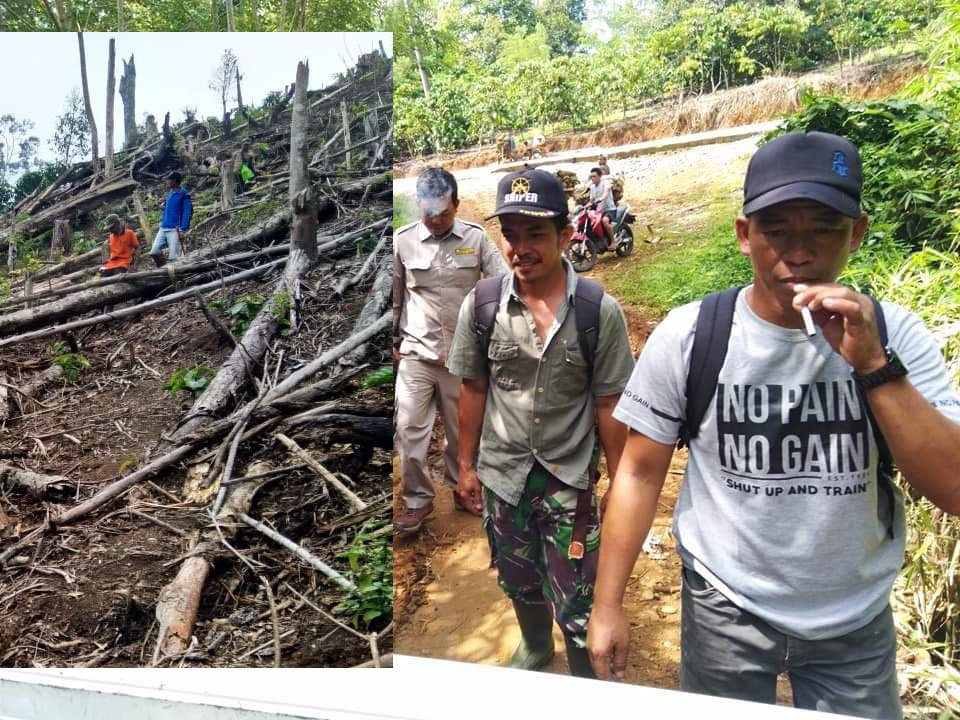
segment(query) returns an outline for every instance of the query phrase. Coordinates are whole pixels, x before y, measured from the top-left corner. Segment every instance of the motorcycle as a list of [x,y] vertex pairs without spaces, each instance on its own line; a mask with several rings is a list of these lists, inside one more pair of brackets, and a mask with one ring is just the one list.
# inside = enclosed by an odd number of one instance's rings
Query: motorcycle
[[[572,222],[575,231],[566,254],[576,272],[586,272],[595,265],[600,255],[610,251],[603,225],[603,212],[591,205],[579,205],[575,208]],[[637,219],[630,211],[630,206],[624,201],[616,208],[616,215],[610,220],[613,228],[616,255],[623,257],[629,256],[633,252],[634,238],[630,225]]]

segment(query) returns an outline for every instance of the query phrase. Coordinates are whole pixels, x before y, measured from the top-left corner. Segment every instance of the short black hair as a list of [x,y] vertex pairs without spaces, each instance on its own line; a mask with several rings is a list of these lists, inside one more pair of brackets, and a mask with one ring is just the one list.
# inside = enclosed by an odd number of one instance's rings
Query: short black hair
[[570,220],[567,214],[563,214],[551,218],[551,222],[553,223],[556,228],[558,232],[562,232],[565,227],[570,224]]
[[179,171],[175,171],[170,174],[169,179],[173,180],[175,183],[180,184],[182,181],[182,175]]
[[438,166],[429,168],[418,176],[416,187],[416,196],[418,201],[424,199],[438,199],[450,193],[452,203],[456,203],[458,199],[458,187],[455,177],[448,171]]
[[590,174],[594,174],[595,173],[602,176],[603,174],[602,169],[599,167],[594,167],[590,169]]

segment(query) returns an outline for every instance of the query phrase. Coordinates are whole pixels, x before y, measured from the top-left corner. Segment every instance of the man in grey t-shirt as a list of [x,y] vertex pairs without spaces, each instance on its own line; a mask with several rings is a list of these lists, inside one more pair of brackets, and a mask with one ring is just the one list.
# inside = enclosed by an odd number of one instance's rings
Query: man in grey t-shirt
[[[860,209],[862,170],[856,146],[833,134],[789,133],[761,147],[748,166],[743,214],[735,224],[740,251],[752,260],[755,281],[737,296],[727,355],[698,435],[691,440],[686,474],[674,518],[674,531],[684,568],[681,631],[681,688],[690,691],[774,703],[777,674],[789,673],[796,706],[885,720],[901,718],[895,670],[895,637],[888,597],[903,557],[905,532],[902,499],[895,490],[892,528],[878,514],[878,449],[872,425],[875,420],[900,470],[915,489],[948,512],[960,513],[960,399],[952,388],[939,349],[919,318],[894,304],[882,303],[888,331],[888,347],[882,346],[871,299],[836,283],[849,255],[863,240],[869,219]],[[632,428],[610,496],[604,529],[594,611],[588,631],[588,647],[598,676],[623,679],[629,631],[621,607],[624,588],[650,523],[686,410],[686,384],[699,302],[673,310],[651,335],[614,415]],[[806,310],[816,325],[811,336],[803,327]]]
[[613,197],[613,183],[610,177],[604,175],[600,167],[593,167],[590,172],[590,202],[603,212],[603,225],[609,249],[615,249],[615,243],[612,220],[616,213],[616,203]]

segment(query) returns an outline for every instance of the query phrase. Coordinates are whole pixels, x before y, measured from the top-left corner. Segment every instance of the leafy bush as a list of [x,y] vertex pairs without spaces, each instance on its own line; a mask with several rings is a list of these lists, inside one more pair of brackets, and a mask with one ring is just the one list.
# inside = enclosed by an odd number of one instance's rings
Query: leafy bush
[[395,381],[393,368],[390,364],[380,368],[376,371],[368,375],[363,381],[362,386],[367,389],[383,385],[393,385]]
[[205,390],[209,385],[216,373],[216,369],[203,365],[197,365],[191,368],[180,369],[172,375],[164,389],[172,397],[182,390],[186,390],[195,395]]
[[391,621],[393,608],[393,563],[392,528],[385,520],[371,519],[364,524],[348,550],[337,555],[348,560],[350,567],[347,577],[356,585],[357,591],[351,593],[333,609],[338,612],[345,612],[351,615],[353,625],[358,628],[361,623],[368,629],[375,621],[380,627]]
[[90,363],[84,355],[80,354],[67,353],[56,355],[53,360],[53,364],[58,365],[63,368],[63,375],[66,380],[73,383],[77,382],[82,371],[90,368]]
[[896,99],[853,104],[835,96],[819,96],[809,93],[804,96],[802,110],[787,119],[771,137],[793,130],[819,130],[843,135],[859,147],[864,167],[864,208],[872,215],[867,245],[879,243],[887,247],[898,246],[906,253],[926,246],[941,250],[955,250],[960,239],[960,226],[956,210],[960,205],[960,125],[951,122],[941,108],[909,100]]
[[260,295],[245,295],[237,298],[231,306],[227,310],[228,315],[233,319],[233,324],[232,331],[236,337],[242,337],[249,327],[250,323],[260,310],[265,302],[264,296]]

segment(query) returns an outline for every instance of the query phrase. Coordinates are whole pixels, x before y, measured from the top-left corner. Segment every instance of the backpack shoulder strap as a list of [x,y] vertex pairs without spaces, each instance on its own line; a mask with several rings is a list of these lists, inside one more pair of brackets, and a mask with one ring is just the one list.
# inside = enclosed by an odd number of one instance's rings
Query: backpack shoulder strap
[[500,300],[501,288],[501,277],[487,277],[479,280],[475,286],[474,297],[474,329],[479,338],[485,354],[490,341]]
[[[871,410],[864,392],[858,385],[857,390],[862,405],[873,429],[874,436],[878,451],[879,466],[877,475],[878,489],[878,517],[885,528],[889,538],[893,540],[895,533],[895,492],[894,488],[895,466],[892,454]],[[879,338],[884,348],[889,344],[888,330],[882,306],[876,298],[870,297],[873,303]]]
[[574,302],[575,319],[579,344],[583,356],[592,372],[599,336],[600,312],[604,290],[600,283],[588,278],[578,277],[576,287]]
[[741,288],[736,287],[708,295],[702,300],[699,310],[686,386],[686,407],[685,418],[681,427],[679,446],[687,445],[691,439],[698,436],[701,423],[711,400],[714,396],[719,375],[726,356],[736,300]]

